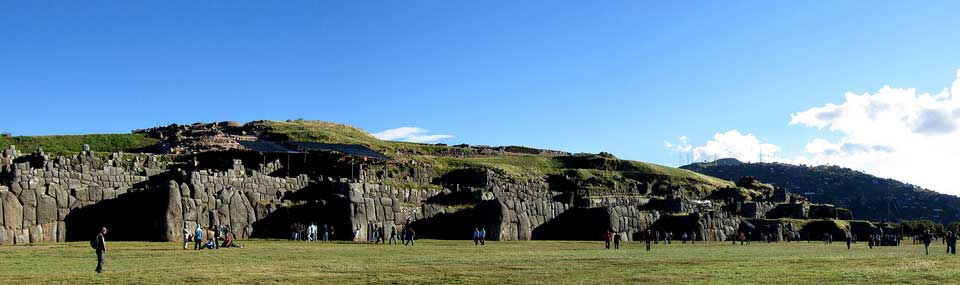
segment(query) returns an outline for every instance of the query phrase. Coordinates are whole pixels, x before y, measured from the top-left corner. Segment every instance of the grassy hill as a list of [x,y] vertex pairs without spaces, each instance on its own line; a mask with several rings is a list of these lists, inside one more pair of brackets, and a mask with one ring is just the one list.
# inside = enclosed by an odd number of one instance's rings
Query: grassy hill
[[154,145],[160,141],[145,136],[141,134],[90,134],[86,135],[65,135],[43,136],[4,136],[0,137],[0,147],[5,148],[14,144],[21,153],[35,152],[40,147],[47,153],[63,155],[70,155],[75,154],[81,151],[84,144],[90,145],[92,150],[98,152],[136,152],[141,149]]
[[[711,191],[718,188],[734,186],[732,182],[686,170],[637,161],[622,160],[608,154],[569,154],[523,147],[454,146],[390,141],[379,140],[361,129],[343,124],[305,120],[288,120],[284,121],[254,121],[241,126],[237,123],[232,131],[255,134],[264,139],[280,141],[305,141],[364,145],[401,161],[413,161],[431,166],[439,174],[461,169],[488,169],[520,181],[544,181],[551,176],[564,176],[587,182],[600,188],[644,181],[656,181],[669,183],[691,191]],[[0,137],[0,146],[16,145],[22,153],[32,152],[41,146],[47,153],[62,154],[73,154],[79,152],[84,144],[88,144],[95,152],[141,152],[161,142],[142,132],[130,134],[105,134],[81,135]]]
[[814,202],[831,204],[851,210],[857,218],[879,221],[918,220],[930,220],[943,223],[960,220],[960,197],[943,194],[891,179],[881,178],[850,169],[834,166],[802,166],[778,163],[747,163],[726,159],[715,162],[697,163],[681,167],[686,169],[712,176],[727,179],[736,179],[746,176],[752,176],[764,182],[785,188],[789,192],[804,195]]
[[259,121],[248,124],[264,130],[267,136],[280,140],[293,140],[340,143],[362,144],[396,158],[416,160],[429,163],[442,172],[466,168],[476,168],[491,169],[520,180],[541,179],[549,175],[574,174],[584,179],[592,178],[611,181],[656,179],[678,185],[690,190],[704,191],[733,186],[732,182],[686,170],[643,162],[617,159],[611,155],[599,155],[583,154],[566,156],[504,152],[488,155],[481,154],[473,156],[451,155],[474,151],[468,146],[449,146],[379,140],[361,129],[341,124],[318,121],[298,120],[286,121]]

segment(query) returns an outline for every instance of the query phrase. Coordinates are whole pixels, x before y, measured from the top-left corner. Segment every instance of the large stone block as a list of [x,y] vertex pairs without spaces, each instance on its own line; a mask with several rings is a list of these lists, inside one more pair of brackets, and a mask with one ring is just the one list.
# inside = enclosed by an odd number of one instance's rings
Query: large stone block
[[43,234],[43,229],[41,225],[35,225],[31,227],[30,226],[29,237],[29,242],[32,243],[42,243],[44,235]]
[[19,195],[19,200],[22,206],[22,228],[26,229],[36,225],[37,215],[36,206],[37,208],[37,198],[34,189],[26,189]]
[[58,221],[57,203],[56,199],[53,197],[45,195],[42,195],[39,200],[37,211],[37,220],[38,224],[43,224]]
[[19,230],[15,230],[13,238],[14,239],[14,243],[18,245],[22,245],[29,244],[29,236],[30,234],[28,229],[17,229]]
[[57,242],[58,223],[54,221],[46,223],[40,225],[42,228],[42,238],[43,242]]
[[189,221],[198,221],[198,212],[196,200],[187,198],[183,198],[182,203],[183,219]]
[[181,188],[173,181],[169,181],[167,189],[167,200],[165,214],[164,218],[165,222],[164,241],[182,241],[182,229],[184,221],[183,214],[183,208],[181,200]]
[[13,242],[12,235],[9,235],[10,231],[12,231],[13,230],[8,230],[4,227],[0,227],[0,245],[8,245],[13,244]]
[[57,234],[56,241],[59,242],[64,242],[66,241],[65,236],[66,238],[66,226],[65,222],[61,221],[57,222]]
[[93,185],[88,188],[89,201],[99,202],[99,201],[103,200],[103,191],[101,187],[99,186]]

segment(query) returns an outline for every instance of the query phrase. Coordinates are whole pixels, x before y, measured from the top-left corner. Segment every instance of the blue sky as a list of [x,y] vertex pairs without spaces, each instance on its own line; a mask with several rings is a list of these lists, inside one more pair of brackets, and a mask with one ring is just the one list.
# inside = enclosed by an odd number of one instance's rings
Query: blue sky
[[735,130],[779,147],[783,156],[808,155],[804,148],[816,137],[839,143],[848,133],[789,124],[792,114],[830,103],[844,104],[844,92],[874,92],[886,85],[936,93],[950,86],[960,65],[959,2],[926,2],[923,6],[897,1],[657,1],[263,1],[0,1],[0,114],[5,118],[0,130],[22,135],[125,132],[149,126],[204,121],[306,118],[346,123],[374,132],[401,127],[416,127],[454,136],[441,142],[498,145],[523,145],[581,152],[607,151],[626,158],[677,166],[677,155],[663,146],[685,135],[694,148],[706,144],[715,134]]

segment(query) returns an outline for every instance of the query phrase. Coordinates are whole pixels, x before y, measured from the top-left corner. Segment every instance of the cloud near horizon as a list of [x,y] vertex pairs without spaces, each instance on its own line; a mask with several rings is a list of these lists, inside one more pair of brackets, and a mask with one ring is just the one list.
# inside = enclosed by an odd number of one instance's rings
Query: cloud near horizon
[[[819,165],[825,164],[841,166],[863,171],[876,176],[895,179],[944,193],[960,195],[960,181],[955,178],[958,173],[955,162],[960,161],[960,97],[960,69],[951,86],[935,94],[917,92],[915,88],[896,88],[885,86],[874,93],[857,94],[848,92],[844,95],[844,102],[839,104],[827,104],[791,114],[788,126],[802,126],[827,130],[841,134],[841,138],[833,141],[823,138],[813,138],[805,145],[803,154],[792,158],[779,158],[774,155],[782,150],[776,145],[762,142],[752,134],[742,134],[736,130],[715,134],[713,138],[702,146],[692,148],[697,160],[733,157],[745,161],[776,161],[785,163]],[[668,143],[668,148],[675,146]]]
[[427,143],[434,142],[454,137],[453,135],[441,134],[430,134],[428,130],[416,127],[399,127],[401,128],[388,129],[371,135],[377,138],[383,140],[402,141],[406,142]]
[[874,93],[855,94],[847,92],[843,104],[828,104],[792,114],[790,124],[824,129],[842,134],[842,138],[834,142],[821,138],[815,138],[805,146],[807,154],[804,160],[838,165],[860,170],[882,177],[888,177],[946,193],[960,194],[960,182],[954,178],[957,174],[955,161],[960,161],[960,99],[960,69],[951,86],[935,94],[917,92],[915,88],[894,88],[886,85]]
[[764,142],[759,139],[752,133],[743,134],[736,130],[729,130],[729,131],[715,134],[712,139],[707,142],[702,146],[693,148],[687,141],[685,136],[681,136],[681,143],[677,144],[666,143],[666,147],[674,151],[687,152],[693,152],[694,156],[694,160],[713,160],[721,158],[735,158],[742,161],[752,162],[769,161],[774,157],[781,152],[781,148],[776,145]]

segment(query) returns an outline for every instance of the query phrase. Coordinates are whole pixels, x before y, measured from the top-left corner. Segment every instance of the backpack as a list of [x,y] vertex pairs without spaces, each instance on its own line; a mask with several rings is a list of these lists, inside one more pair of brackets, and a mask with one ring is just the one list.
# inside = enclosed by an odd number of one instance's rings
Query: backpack
[[96,235],[90,242],[90,244],[93,249],[98,249],[98,236],[100,235]]

